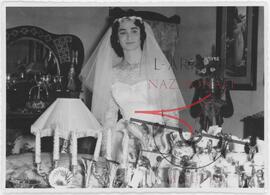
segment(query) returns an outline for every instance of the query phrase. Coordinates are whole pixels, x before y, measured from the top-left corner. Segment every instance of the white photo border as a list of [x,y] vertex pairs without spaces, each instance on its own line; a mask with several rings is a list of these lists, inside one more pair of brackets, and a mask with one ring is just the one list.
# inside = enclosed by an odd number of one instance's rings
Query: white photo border
[[195,1],[196,0],[188,1],[130,1],[91,1],[60,1],[54,0],[44,1],[3,1],[1,4],[1,57],[0,55],[1,63],[0,73],[1,77],[0,87],[1,91],[0,102],[1,116],[0,120],[1,128],[1,145],[0,149],[1,155],[1,171],[2,175],[1,180],[1,192],[5,194],[37,194],[35,193],[46,194],[104,194],[118,193],[122,194],[126,193],[131,194],[146,194],[150,193],[159,194],[168,193],[172,194],[176,193],[193,194],[225,194],[262,194],[269,193],[269,155],[267,155],[266,170],[265,188],[261,189],[218,189],[214,188],[204,189],[169,188],[137,189],[122,188],[120,189],[113,188],[101,189],[97,188],[87,189],[70,189],[66,190],[50,189],[9,189],[5,188],[5,169],[6,165],[5,161],[6,141],[6,93],[5,89],[6,81],[5,75],[6,71],[6,7],[25,7],[29,6],[34,7],[82,7],[86,6],[95,7],[104,7],[111,6],[115,7],[120,6],[124,7],[127,6],[161,6],[159,7],[168,6],[172,7],[175,6],[228,6],[232,5],[237,6],[263,6],[264,8],[264,53],[264,74],[265,78],[264,95],[264,103],[265,125],[264,129],[265,141],[269,150],[269,132],[267,131],[269,128],[269,105],[268,100],[270,88],[270,82],[269,78],[270,72],[269,63],[270,65],[269,37],[269,4],[267,0],[261,1],[244,1],[240,0],[236,1],[235,0],[225,1]]

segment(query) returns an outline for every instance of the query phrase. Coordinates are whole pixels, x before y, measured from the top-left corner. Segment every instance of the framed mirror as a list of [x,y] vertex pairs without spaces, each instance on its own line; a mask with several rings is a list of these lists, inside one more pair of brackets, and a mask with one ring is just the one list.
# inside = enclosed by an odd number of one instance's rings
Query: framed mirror
[[11,75],[17,76],[24,77],[24,75],[16,75],[19,73],[25,73],[23,74],[32,73],[36,73],[56,75],[61,75],[61,73],[59,65],[59,61],[52,50],[48,46],[37,40],[28,38],[24,38],[13,42],[7,46],[7,73]]
[[[18,26],[18,27],[7,29],[7,66],[6,70],[7,75],[6,79],[7,83],[7,106],[11,106],[11,109],[24,108],[29,100],[35,98],[45,99],[46,103],[50,104],[60,93],[62,97],[68,96],[76,91],[78,95],[82,84],[78,78],[84,58],[84,50],[83,45],[80,39],[74,35],[66,34],[58,35],[48,32],[40,27],[32,26]],[[69,83],[72,78],[73,86],[71,89]],[[45,105],[37,105],[43,108],[45,108]],[[72,76],[70,73],[72,70]]]

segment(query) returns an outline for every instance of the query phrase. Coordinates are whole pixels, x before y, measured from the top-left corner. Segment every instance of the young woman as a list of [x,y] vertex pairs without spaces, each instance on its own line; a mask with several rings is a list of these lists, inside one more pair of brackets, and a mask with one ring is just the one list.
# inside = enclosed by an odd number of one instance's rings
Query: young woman
[[[138,123],[130,122],[130,118],[134,118],[167,125],[178,126],[178,121],[166,118],[159,115],[144,114],[134,112],[141,110],[151,110],[172,109],[185,105],[182,95],[176,82],[174,86],[166,86],[166,82],[176,81],[174,74],[165,56],[161,50],[155,38],[150,26],[139,17],[133,15],[129,15],[115,19],[111,27],[104,36],[101,42],[87,63],[82,69],[81,76],[84,85],[93,91],[92,106],[91,110],[104,127],[104,135],[103,142],[106,146],[106,140],[111,139],[111,147],[102,147],[107,149],[107,157],[125,164],[127,160],[124,154],[127,147],[127,140],[129,140],[129,154],[131,149],[134,153],[138,152],[138,147],[145,149],[153,147],[151,140],[152,133],[149,133],[150,129]],[[123,118],[118,121],[118,113],[119,109]],[[112,133],[107,133],[108,129],[111,129]],[[174,116],[179,116],[176,111]],[[164,150],[168,146],[163,146]]]

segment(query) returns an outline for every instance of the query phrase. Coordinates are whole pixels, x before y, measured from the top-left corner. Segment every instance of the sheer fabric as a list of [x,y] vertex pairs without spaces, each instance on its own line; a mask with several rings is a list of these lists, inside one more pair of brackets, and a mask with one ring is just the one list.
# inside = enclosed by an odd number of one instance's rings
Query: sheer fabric
[[[157,109],[169,109],[179,107],[185,105],[182,95],[178,86],[172,88],[164,84],[172,81],[176,81],[175,76],[169,63],[159,46],[157,42],[150,26],[145,22],[144,22],[146,34],[146,38],[142,53],[142,58],[136,73],[130,70],[130,74],[138,74],[138,80],[146,80],[148,83],[148,102],[152,102]],[[104,126],[109,117],[105,117],[109,107],[116,102],[112,99],[111,87],[116,79],[114,77],[121,75],[121,70],[116,69],[117,74],[114,74],[115,70],[113,66],[120,63],[122,59],[118,57],[112,48],[110,42],[111,28],[109,28],[98,46],[81,71],[80,77],[84,85],[93,92],[91,111],[102,125]],[[123,82],[129,82],[129,78],[134,78],[129,76],[127,79],[123,79]],[[169,121],[177,125],[179,121]],[[125,70],[123,74],[128,73]],[[117,106],[113,105],[115,109]],[[178,116],[178,113],[174,114]],[[164,120],[168,122],[168,119]]]
[[176,46],[179,39],[179,24],[169,23],[158,21],[153,21],[147,20],[147,21],[153,30],[155,37],[160,47],[170,63],[172,63],[175,55]]

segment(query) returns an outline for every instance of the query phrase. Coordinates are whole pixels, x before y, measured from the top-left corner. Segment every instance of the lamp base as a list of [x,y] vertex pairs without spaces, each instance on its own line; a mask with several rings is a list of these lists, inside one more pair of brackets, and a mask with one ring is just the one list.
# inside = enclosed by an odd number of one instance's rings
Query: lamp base
[[73,174],[74,175],[75,175],[77,171],[77,165],[73,165],[71,166],[71,170]]
[[53,169],[57,168],[58,166],[58,160],[54,160],[53,163]]

